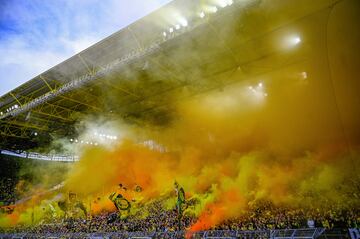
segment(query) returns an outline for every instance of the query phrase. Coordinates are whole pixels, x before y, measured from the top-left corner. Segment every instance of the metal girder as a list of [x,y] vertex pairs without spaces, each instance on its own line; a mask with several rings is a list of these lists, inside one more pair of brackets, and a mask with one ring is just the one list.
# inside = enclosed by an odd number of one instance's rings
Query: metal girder
[[[44,102],[44,103],[35,108],[32,112],[63,120],[68,121],[73,121],[74,119],[72,116],[77,112],[67,108],[57,105],[52,104],[48,102]],[[27,96],[21,96],[20,98],[16,98],[13,94],[12,97],[17,101],[20,106],[22,106],[33,100],[33,99]]]
[[[88,102],[91,98],[92,100],[95,99],[99,102],[101,100],[97,100],[97,97],[88,93],[84,93],[86,92],[83,90],[77,90],[82,94],[83,98],[83,101],[77,100],[72,97],[73,96],[78,93],[74,92],[71,92],[66,95],[68,96],[60,96],[58,101],[55,102],[61,102],[65,100],[71,101],[77,104],[76,106],[81,105],[83,105],[96,111],[100,111],[100,108],[89,103]],[[85,102],[84,100],[85,98]]]
[[39,93],[37,93],[45,89],[45,88],[49,88],[45,85],[31,92],[28,96],[29,98],[34,99],[37,97],[38,97]]
[[[63,95],[61,95],[59,96],[59,100],[55,102],[60,102],[64,100],[72,101],[72,102],[83,105],[89,108],[91,108],[95,110],[101,110],[95,106],[91,105],[86,102],[77,100],[71,97],[71,95],[74,95],[74,92],[70,92],[67,96]],[[55,87],[51,87],[46,78],[42,76],[40,76],[40,77],[47,86],[48,87],[50,91],[55,91],[61,87],[61,85],[56,85]],[[90,98],[93,99],[97,99],[97,97],[96,96],[91,94],[80,88],[77,91],[87,97],[86,100]],[[78,57],[84,61],[82,57],[80,56]],[[31,98],[31,100],[34,100],[36,98]],[[91,74],[94,74],[92,73],[94,72],[90,71]]]
[[77,55],[80,60],[81,60],[82,64],[86,67],[89,74],[92,75],[96,73],[96,71],[94,67],[90,68],[88,64],[87,64],[85,60],[81,55],[80,53]]
[[[160,49],[160,45],[167,41],[168,41],[181,34],[174,33],[171,37],[165,38],[161,38],[157,39],[154,43],[149,45],[138,50],[133,51],[126,55],[120,58],[118,58],[104,66],[99,69],[90,69],[82,57],[78,53],[78,56],[82,62],[86,67],[88,69],[88,73],[81,76],[67,83],[45,93],[40,96],[33,94],[31,95],[34,96],[31,101],[24,104],[17,109],[11,112],[0,115],[0,119],[2,119],[11,116],[16,116],[23,113],[37,108],[45,103],[50,101],[56,98],[64,96],[64,94],[71,92],[76,89],[77,90],[83,86],[95,80],[103,77],[112,71],[130,63],[137,59],[142,58]],[[189,32],[195,28],[195,26],[187,28],[187,30],[181,33]],[[53,111],[55,112],[47,115],[50,116],[60,116],[53,113],[58,113],[57,111]],[[51,89],[50,85],[45,83],[45,85],[38,90],[44,89],[44,87],[49,87]],[[44,81],[45,77],[42,79]],[[32,92],[34,93],[38,91]]]
[[76,114],[78,114],[78,112],[59,106],[55,105],[45,102],[34,109],[36,110],[32,111],[42,115],[54,118],[65,121],[71,122],[76,120]]
[[[32,123],[34,120],[25,121],[25,122],[21,120],[16,117],[12,117],[5,120],[0,121],[1,125],[0,134],[4,136],[14,137],[21,138],[28,138],[29,134],[26,132],[30,129],[33,130],[49,132],[50,128],[49,127],[52,123],[56,124],[60,124],[61,122],[65,122],[69,123],[75,121],[79,112],[71,109],[71,107],[67,108],[57,105],[46,102],[38,107],[31,111],[33,115],[31,117],[36,118],[35,122],[42,121],[41,125]],[[27,102],[32,100],[25,96],[21,96],[20,100],[13,96],[20,105]]]
[[138,99],[142,98],[129,90],[125,89],[121,87],[117,86],[110,82],[110,80],[104,80],[104,83],[108,86],[113,88],[126,94],[127,95],[129,95],[137,99]]
[[[71,116],[78,112],[76,112],[64,107],[45,102],[44,104],[40,105],[33,110],[32,111],[33,113],[37,113],[43,115],[67,121],[72,121],[74,120]],[[22,96],[21,99],[25,99],[24,100],[22,104],[26,104],[26,103],[31,101],[33,99],[26,97],[28,96]]]
[[[35,126],[36,127],[41,124],[42,125],[49,129],[49,125],[52,124],[62,125],[62,126],[66,125],[66,122],[64,122],[60,121],[55,118],[48,117],[44,117],[40,114],[36,114],[37,113],[36,112],[32,112],[35,113],[35,114],[31,114],[29,118],[24,120],[26,122],[19,120],[23,123],[29,122],[29,127]],[[36,122],[40,124],[32,124],[32,122]],[[4,122],[7,122],[5,119]]]
[[3,121],[5,120],[1,121],[2,124],[6,124],[19,127],[30,128],[35,129],[41,131],[47,131],[48,129],[47,125],[43,125],[41,126],[27,123],[18,121],[16,120]]
[[82,87],[90,82],[103,77],[115,69],[127,64],[135,60],[143,57],[156,51],[159,47],[159,43],[157,42],[144,49],[144,51],[138,52],[135,51],[130,53],[123,58],[119,58],[108,64],[104,67],[96,71],[95,74],[87,74],[80,76],[80,77],[65,84],[56,90],[50,91],[36,98],[30,102],[16,109],[9,113],[5,113],[4,115],[0,116],[0,120],[1,119],[11,116],[15,116],[33,109],[41,105],[58,97],[74,90]]
[[27,129],[29,128],[20,126],[3,123],[3,121],[0,121],[0,135],[3,136],[10,137],[21,138],[25,139],[30,138],[32,132]]

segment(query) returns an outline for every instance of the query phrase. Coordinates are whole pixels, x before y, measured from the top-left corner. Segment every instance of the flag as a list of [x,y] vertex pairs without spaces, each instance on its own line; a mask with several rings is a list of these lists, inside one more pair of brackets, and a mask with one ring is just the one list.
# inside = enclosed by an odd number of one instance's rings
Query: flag
[[130,202],[120,194],[118,194],[115,192],[109,196],[109,199],[113,202],[115,206],[119,211],[123,211],[130,210],[131,206]]

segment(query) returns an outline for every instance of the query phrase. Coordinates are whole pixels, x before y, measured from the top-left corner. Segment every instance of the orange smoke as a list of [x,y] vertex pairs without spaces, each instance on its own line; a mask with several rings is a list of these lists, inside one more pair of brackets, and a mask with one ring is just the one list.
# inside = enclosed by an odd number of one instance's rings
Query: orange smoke
[[243,198],[237,189],[235,188],[230,190],[222,193],[220,197],[216,202],[210,203],[206,205],[203,211],[199,216],[197,222],[190,227],[189,232],[193,232],[205,230],[209,229],[218,224],[222,222],[225,218],[229,219],[238,216],[238,214],[234,212],[239,212],[239,209],[244,209],[246,203],[245,198]]

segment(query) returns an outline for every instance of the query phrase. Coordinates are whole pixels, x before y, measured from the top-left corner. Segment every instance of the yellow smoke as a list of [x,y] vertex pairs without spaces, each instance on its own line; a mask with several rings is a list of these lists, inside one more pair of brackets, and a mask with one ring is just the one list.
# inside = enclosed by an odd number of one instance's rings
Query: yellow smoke
[[[245,84],[240,84],[215,92],[208,93],[193,99],[187,100],[178,104],[178,114],[181,116],[170,125],[161,129],[148,127],[143,128],[143,134],[149,139],[153,139],[166,150],[153,150],[129,138],[124,140],[111,150],[99,147],[91,148],[85,151],[80,161],[74,168],[67,181],[68,190],[76,192],[80,195],[108,194],[120,183],[131,189],[138,185],[142,185],[144,201],[149,201],[173,190],[173,183],[176,179],[184,188],[188,197],[198,197],[201,201],[192,212],[199,216],[199,221],[191,228],[194,230],[207,229],[227,219],[241,215],[242,211],[247,209],[249,202],[264,199],[278,204],[304,208],[325,207],[335,203],[344,209],[348,209],[358,204],[358,192],[352,182],[359,180],[355,169],[359,167],[358,148],[349,149],[337,127],[331,127],[316,120],[304,118],[307,112],[316,112],[317,106],[309,104],[308,93],[302,91],[290,95],[281,88],[267,88],[268,97],[259,99],[251,97]],[[313,117],[320,118],[323,112],[317,112]],[[286,97],[287,101],[278,102]]]

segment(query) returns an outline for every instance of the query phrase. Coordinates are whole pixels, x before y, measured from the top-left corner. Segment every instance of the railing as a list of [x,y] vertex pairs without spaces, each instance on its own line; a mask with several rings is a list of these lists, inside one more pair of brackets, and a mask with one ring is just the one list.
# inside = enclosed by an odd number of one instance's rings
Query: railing
[[[291,239],[317,239],[325,230],[322,228],[314,228],[312,229],[298,229],[276,230],[265,230],[243,231],[205,231],[195,232],[189,237],[192,239]],[[34,238],[59,239],[61,238],[68,239],[72,238],[77,239],[180,239],[185,238],[185,232],[180,231],[178,232],[125,232],[103,233],[94,233],[90,234],[84,233],[67,233],[63,234],[59,233],[51,234],[35,234],[31,233],[9,234],[0,234],[0,239],[30,239]]]
[[320,228],[309,228],[307,229],[293,229],[275,230],[271,231],[271,238],[274,239],[311,239],[319,237],[325,230],[326,229]]
[[24,158],[28,158],[38,160],[52,161],[63,162],[74,162],[79,160],[79,157],[74,155],[61,155],[41,154],[33,152],[19,152],[19,153],[6,150],[1,150],[0,148],[0,152],[1,154],[15,157]]

